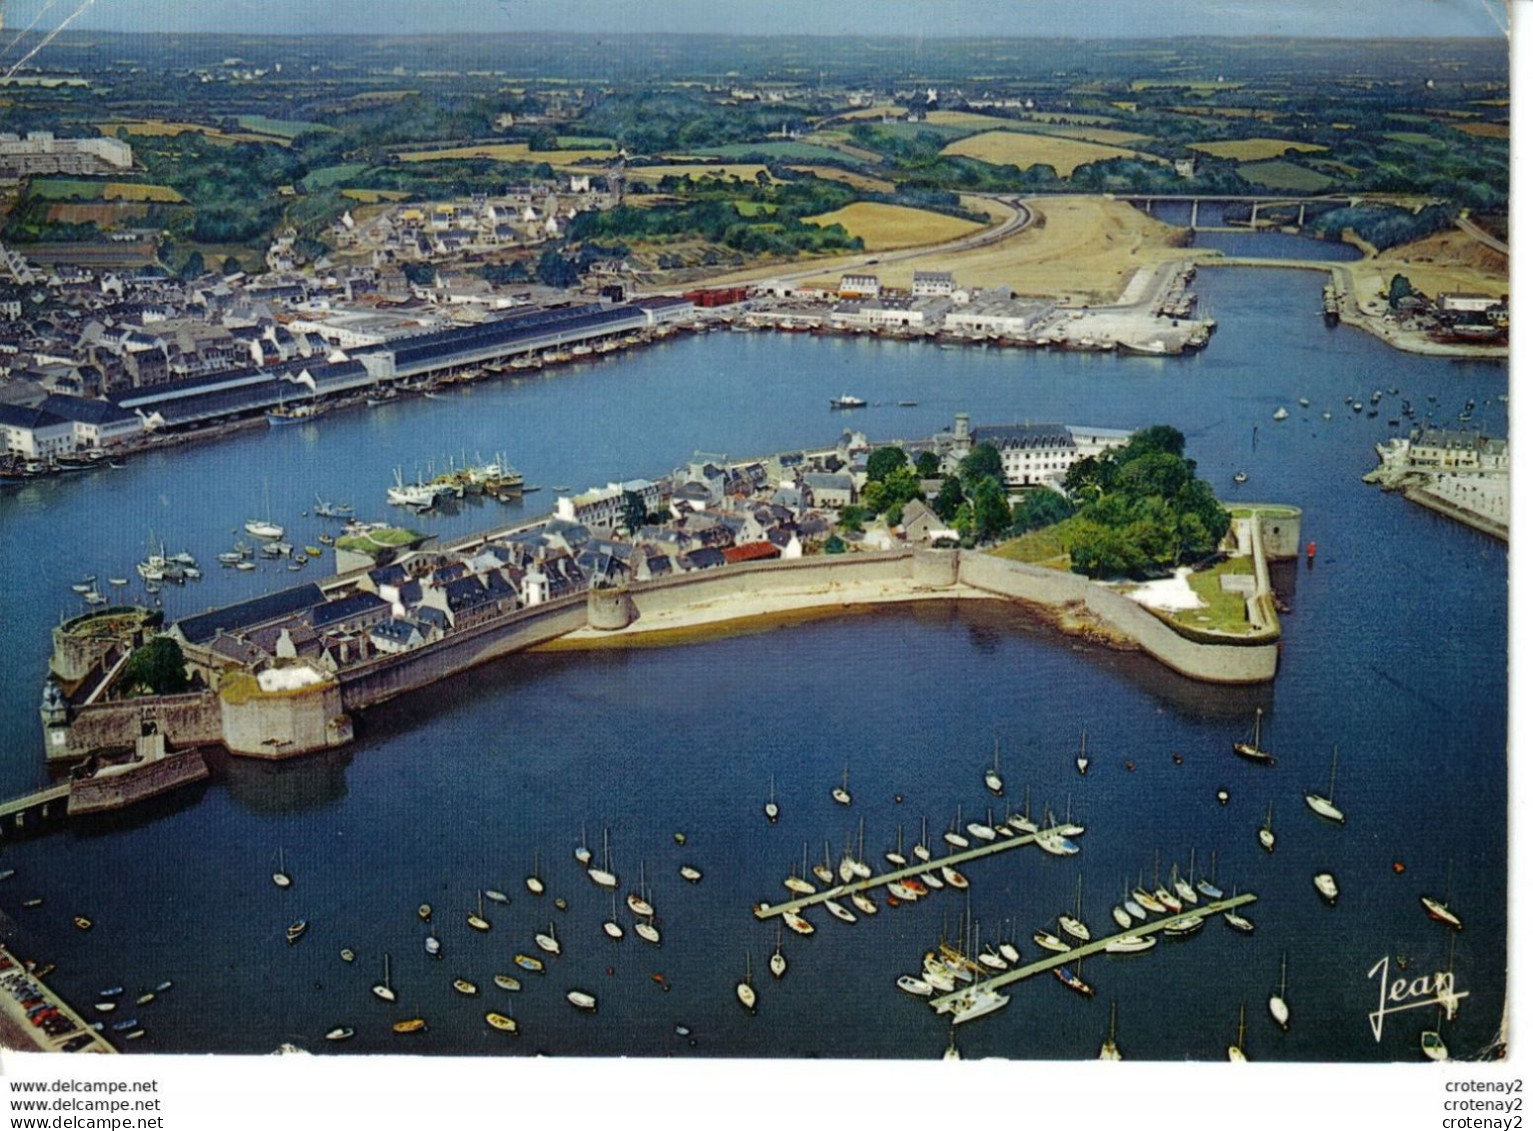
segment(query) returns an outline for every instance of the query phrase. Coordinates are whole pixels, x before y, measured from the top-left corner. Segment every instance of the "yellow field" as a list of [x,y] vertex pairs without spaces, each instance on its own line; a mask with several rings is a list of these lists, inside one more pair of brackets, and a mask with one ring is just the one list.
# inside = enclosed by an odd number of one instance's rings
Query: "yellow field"
[[839,118],[852,119],[874,119],[881,118],[887,114],[902,117],[907,113],[907,107],[892,104],[882,104],[838,115]]
[[881,192],[893,192],[896,186],[889,181],[832,166],[812,165],[791,165],[790,169],[825,179],[838,181],[866,191]]
[[805,222],[825,226],[840,223],[853,237],[862,237],[866,251],[882,251],[895,248],[913,247],[949,241],[981,229],[984,225],[934,212],[904,206],[867,202],[857,202],[830,213],[805,218]]
[[172,203],[185,203],[185,199],[179,192],[168,186],[131,183],[110,182],[103,187],[102,193],[103,199],[110,200],[137,201]]
[[1326,151],[1328,147],[1320,145],[1273,138],[1252,138],[1231,141],[1193,144],[1189,148],[1217,157],[1234,159],[1240,161],[1261,161],[1280,156],[1290,150],[1301,153]]
[[358,189],[345,189],[340,193],[344,197],[369,205],[387,201],[400,201],[408,198],[411,194],[407,192],[388,190]]
[[1371,289],[1385,289],[1395,273],[1404,274],[1417,289],[1431,296],[1441,292],[1465,292],[1501,295],[1509,291],[1507,256],[1483,245],[1463,231],[1451,229],[1411,243],[1392,248],[1372,260],[1364,260],[1351,265],[1359,273],[1358,294],[1365,294],[1362,273],[1371,269],[1377,272],[1377,284]]
[[1506,124],[1477,122],[1471,123],[1454,124],[1454,128],[1472,136],[1505,139],[1510,137],[1509,128]]
[[743,164],[735,163],[713,164],[695,163],[628,167],[626,176],[631,180],[658,180],[666,176],[676,176],[694,179],[705,177],[718,177],[724,179],[737,178],[743,181],[753,181],[759,173],[766,170],[766,166],[761,164]]
[[997,165],[1014,165],[1024,170],[1035,164],[1051,165],[1059,176],[1067,176],[1080,166],[1104,159],[1145,156],[1124,148],[1044,135],[1024,134],[1003,130],[983,133],[955,141],[941,151],[944,156],[966,156]]
[[[872,269],[886,285],[909,288],[915,271],[952,271],[961,287],[1009,286],[1017,293],[1093,304],[1115,300],[1140,267],[1151,267],[1167,258],[1185,258],[1189,251],[1174,245],[1181,232],[1123,203],[1098,196],[1060,197],[1025,202],[1044,221],[997,243],[969,250],[900,256],[899,261],[870,265],[867,253],[738,271],[706,280],[711,284],[729,284],[791,275],[809,285],[832,287],[844,270]],[[970,210],[986,212],[999,222],[1011,213],[1006,204],[965,195],[961,202]]]
[[1120,130],[1087,125],[1067,124],[1061,125],[1032,118],[1019,121],[960,111],[934,111],[928,115],[927,121],[935,125],[964,128],[973,127],[978,131],[999,130],[1045,134],[1108,145],[1129,145],[1146,140],[1147,135]]
[[1220,107],[1185,105],[1171,107],[1172,112],[1195,116],[1236,118],[1238,119],[1253,118],[1266,122],[1275,121],[1278,112],[1269,110],[1256,110],[1238,107]]
[[398,153],[400,161],[415,162],[485,158],[498,161],[522,163],[547,163],[556,168],[570,166],[580,161],[590,159],[609,161],[615,156],[610,150],[592,150],[573,149],[553,151],[530,151],[526,143],[499,143],[484,145]]
[[292,140],[268,134],[246,133],[227,133],[217,128],[195,123],[171,122],[156,119],[139,121],[116,121],[97,124],[96,128],[105,136],[114,136],[120,127],[131,136],[147,136],[152,137],[175,136],[188,132],[200,133],[213,140],[232,143],[239,142],[265,142],[287,147]]

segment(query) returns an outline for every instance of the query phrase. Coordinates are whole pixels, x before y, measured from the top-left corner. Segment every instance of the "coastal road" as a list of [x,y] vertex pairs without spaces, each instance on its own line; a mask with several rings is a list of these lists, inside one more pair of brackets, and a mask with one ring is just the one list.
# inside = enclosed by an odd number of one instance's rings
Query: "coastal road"
[[1455,222],[1458,228],[1485,246],[1497,251],[1504,255],[1509,255],[1509,246],[1506,242],[1497,239],[1471,221],[1466,218],[1460,217]]

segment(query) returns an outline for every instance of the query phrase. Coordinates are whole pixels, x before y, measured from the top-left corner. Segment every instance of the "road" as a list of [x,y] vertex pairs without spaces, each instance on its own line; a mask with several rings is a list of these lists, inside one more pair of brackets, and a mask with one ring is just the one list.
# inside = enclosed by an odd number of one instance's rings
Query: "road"
[[1509,247],[1507,243],[1497,239],[1466,218],[1461,217],[1456,220],[1457,227],[1485,246],[1504,254],[1509,254]]

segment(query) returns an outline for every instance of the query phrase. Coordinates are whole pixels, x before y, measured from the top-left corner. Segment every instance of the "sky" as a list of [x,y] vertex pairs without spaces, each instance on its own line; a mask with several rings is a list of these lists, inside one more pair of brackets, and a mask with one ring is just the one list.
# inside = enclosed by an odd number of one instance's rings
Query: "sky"
[[44,32],[78,10],[70,28],[123,31],[240,32],[267,34],[397,34],[548,31],[604,33],[855,34],[926,36],[1059,36],[1063,37],[1225,35],[1331,36],[1368,38],[1499,35],[1507,20],[1505,4],[1523,0],[868,0],[856,4],[806,0],[395,0],[0,0],[6,31],[23,29],[42,13],[36,29]]

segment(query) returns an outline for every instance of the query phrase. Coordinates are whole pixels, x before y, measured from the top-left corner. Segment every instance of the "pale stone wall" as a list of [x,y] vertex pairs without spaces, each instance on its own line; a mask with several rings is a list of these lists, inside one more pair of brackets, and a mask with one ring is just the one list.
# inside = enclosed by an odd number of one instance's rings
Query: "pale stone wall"
[[222,697],[222,743],[232,753],[260,757],[279,758],[342,744],[351,738],[350,720],[345,720],[339,684],[332,681],[300,689],[270,693],[255,692],[237,700]]

